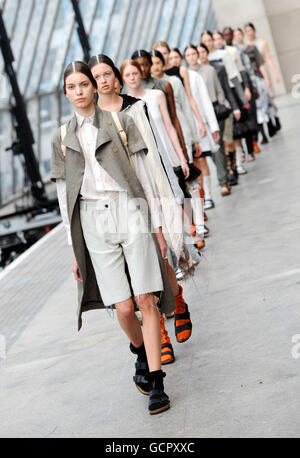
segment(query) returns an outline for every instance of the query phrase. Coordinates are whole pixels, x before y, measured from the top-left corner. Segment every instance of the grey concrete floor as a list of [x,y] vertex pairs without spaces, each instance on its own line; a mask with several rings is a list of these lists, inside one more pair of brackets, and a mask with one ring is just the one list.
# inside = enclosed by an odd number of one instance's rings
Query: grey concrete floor
[[[230,197],[222,198],[215,182],[214,193],[216,208],[208,212],[211,235],[207,240],[205,258],[193,278],[183,283],[185,300],[189,303],[193,321],[193,335],[185,344],[176,344],[172,321],[166,322],[177,358],[173,365],[167,366],[166,391],[171,399],[171,410],[152,418],[147,411],[147,398],[137,391],[132,381],[134,358],[129,352],[127,340],[120,330],[115,316],[111,317],[105,312],[93,311],[85,315],[82,331],[78,334],[76,328],[76,291],[71,272],[71,252],[64,245],[65,236],[62,228],[58,228],[55,234],[15,268],[0,278],[1,300],[0,331],[8,341],[6,358],[1,361],[0,385],[0,437],[170,437],[300,437],[299,387],[300,383],[300,317],[299,307],[300,291],[300,196],[299,123],[300,101],[287,96],[278,99],[283,129],[263,150],[255,162],[248,165],[249,173],[241,178]],[[58,258],[64,263],[64,274],[59,270],[53,275]],[[49,285],[45,287],[44,278],[49,270]],[[11,293],[10,282],[15,282],[15,294]],[[46,261],[39,265],[41,254]]]

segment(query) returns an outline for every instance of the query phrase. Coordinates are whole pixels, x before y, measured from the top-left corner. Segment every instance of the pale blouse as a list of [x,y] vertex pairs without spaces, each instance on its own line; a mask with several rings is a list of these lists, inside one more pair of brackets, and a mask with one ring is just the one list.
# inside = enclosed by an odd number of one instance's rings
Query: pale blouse
[[[94,115],[86,119],[75,112],[77,123],[76,134],[80,143],[85,160],[85,169],[80,193],[83,200],[100,200],[115,193],[125,191],[119,185],[106,171],[103,167],[101,167],[95,156],[95,151],[98,129],[93,125]],[[159,206],[157,202],[157,193],[154,188],[152,180],[147,167],[145,153],[141,152],[132,155],[131,158],[137,176],[143,188],[151,213],[153,227],[156,229],[162,226]],[[66,181],[59,178],[56,182],[57,193],[62,219],[67,232],[68,242],[71,245],[70,223],[67,211]]]

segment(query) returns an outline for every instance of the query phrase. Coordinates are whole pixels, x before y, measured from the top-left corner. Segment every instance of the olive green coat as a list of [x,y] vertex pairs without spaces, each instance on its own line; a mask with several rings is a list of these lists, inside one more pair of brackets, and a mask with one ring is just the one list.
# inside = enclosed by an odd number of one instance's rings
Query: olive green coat
[[[82,313],[86,311],[105,307],[102,301],[91,260],[84,239],[80,219],[79,198],[85,166],[85,160],[76,132],[77,123],[75,115],[68,123],[65,137],[62,142],[60,128],[55,133],[52,143],[52,161],[51,180],[66,179],[67,206],[70,225],[73,249],[83,281],[78,283],[78,331],[82,325]],[[113,120],[111,114],[96,107],[94,126],[99,129],[96,143],[95,154],[98,162],[115,180],[127,192],[129,197],[140,198],[146,198],[143,189],[131,165]],[[138,130],[133,121],[125,113],[119,113],[118,116],[127,135],[130,154],[134,154],[141,151],[147,152],[146,147]],[[159,258],[164,290],[160,295],[160,301],[159,306],[162,312],[169,313],[175,309],[174,296],[168,281],[164,264],[160,252],[155,235],[153,236]],[[136,262],[148,262],[146,258],[139,258]],[[66,155],[62,154],[62,145],[66,146]]]

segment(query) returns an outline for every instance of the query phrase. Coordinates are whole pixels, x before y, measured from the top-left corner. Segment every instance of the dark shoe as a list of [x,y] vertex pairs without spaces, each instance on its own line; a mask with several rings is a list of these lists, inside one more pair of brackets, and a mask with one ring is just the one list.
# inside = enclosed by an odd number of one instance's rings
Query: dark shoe
[[275,126],[277,131],[281,130],[281,124],[279,119],[276,115],[275,120]]
[[268,128],[268,132],[270,137],[273,137],[277,132],[276,128],[273,124],[271,120],[269,120],[267,124]]
[[231,194],[231,191],[229,186],[228,185],[224,185],[223,187],[222,185],[221,194],[222,196],[226,196]]
[[137,388],[141,393],[145,395],[149,395],[150,391],[149,383],[146,378],[149,372],[149,369],[145,349],[144,344],[139,348],[134,347],[132,343],[130,343],[130,349],[132,353],[138,355],[137,362],[136,360],[135,367],[136,369],[135,376],[133,376],[133,380],[135,383]]
[[208,237],[209,233],[210,233],[210,229],[205,225],[204,226],[204,237]]
[[151,415],[157,414],[162,412],[170,408],[170,402],[169,398],[165,392],[164,393],[164,389],[163,378],[167,375],[161,370],[151,372],[147,375],[147,379],[149,383],[150,389],[150,395],[148,408]]
[[231,187],[232,186],[238,185],[238,178],[235,174],[233,175],[229,175],[228,178],[228,183]]
[[215,207],[214,201],[211,199],[204,199],[204,210],[206,210],[211,209]]
[[265,133],[263,124],[259,124],[258,127],[258,132],[260,132],[262,136],[262,140],[261,144],[266,144],[268,143],[268,139]]

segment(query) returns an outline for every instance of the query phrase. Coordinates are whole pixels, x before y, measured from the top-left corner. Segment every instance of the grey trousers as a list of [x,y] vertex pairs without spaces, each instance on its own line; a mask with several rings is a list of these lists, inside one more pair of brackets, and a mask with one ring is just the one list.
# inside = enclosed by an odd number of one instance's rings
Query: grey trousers
[[220,143],[219,141],[220,146],[219,150],[216,153],[212,154],[212,158],[216,166],[217,172],[217,176],[220,186],[224,186],[228,183],[227,170],[227,163],[224,146],[223,138],[224,132],[225,122],[226,121],[223,120],[219,121],[220,133]]

